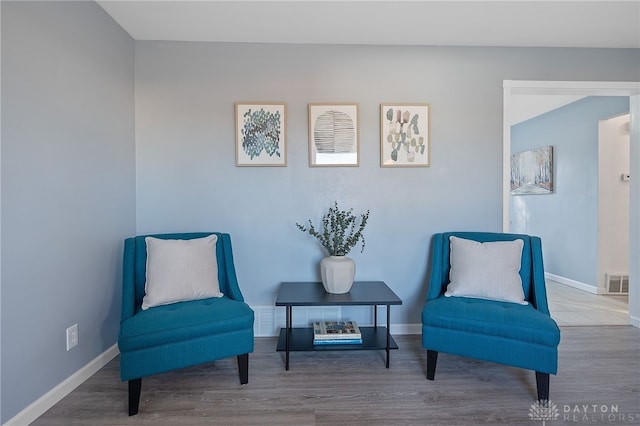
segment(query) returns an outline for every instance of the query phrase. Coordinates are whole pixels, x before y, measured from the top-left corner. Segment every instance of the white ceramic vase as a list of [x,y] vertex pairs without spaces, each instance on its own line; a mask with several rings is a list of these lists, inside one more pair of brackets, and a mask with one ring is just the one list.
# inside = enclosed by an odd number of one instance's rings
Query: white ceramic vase
[[328,293],[340,294],[349,292],[353,283],[355,276],[355,262],[350,258],[346,256],[329,256],[322,259],[320,263],[320,267],[322,282],[325,289]]

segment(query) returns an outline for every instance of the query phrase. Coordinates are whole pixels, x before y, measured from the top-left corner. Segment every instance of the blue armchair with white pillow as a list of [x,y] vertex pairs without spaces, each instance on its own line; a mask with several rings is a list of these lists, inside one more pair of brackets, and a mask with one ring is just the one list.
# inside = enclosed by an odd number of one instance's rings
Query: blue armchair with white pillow
[[549,376],[557,373],[558,346],[560,341],[560,330],[550,315],[547,302],[541,241],[538,237],[519,234],[472,232],[448,232],[434,235],[431,257],[431,271],[427,299],[422,312],[422,343],[427,352],[427,380],[434,380],[438,353],[442,352],[536,371],[537,400],[549,400]]
[[254,312],[245,302],[238,285],[229,235],[224,233],[181,233],[176,234],[143,235],[125,239],[124,247],[122,316],[119,339],[121,381],[128,381],[129,395],[129,415],[137,415],[143,377],[230,357],[237,356],[241,384],[248,383],[248,354],[254,351]]

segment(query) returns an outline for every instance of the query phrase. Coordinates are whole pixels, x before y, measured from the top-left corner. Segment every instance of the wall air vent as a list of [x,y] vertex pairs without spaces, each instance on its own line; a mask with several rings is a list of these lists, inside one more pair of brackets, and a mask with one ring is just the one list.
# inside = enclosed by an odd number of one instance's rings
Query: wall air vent
[[611,274],[607,273],[605,276],[605,283],[607,294],[616,294],[623,295],[628,294],[629,288],[629,274]]

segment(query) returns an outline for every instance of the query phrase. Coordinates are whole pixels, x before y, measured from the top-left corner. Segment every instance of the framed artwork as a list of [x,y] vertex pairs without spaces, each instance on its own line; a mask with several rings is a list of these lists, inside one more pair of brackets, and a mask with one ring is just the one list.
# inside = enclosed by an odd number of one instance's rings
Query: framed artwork
[[381,126],[381,167],[430,167],[430,103],[423,104],[381,104],[381,116],[380,120]]
[[309,166],[359,166],[359,127],[358,104],[352,103],[314,104],[309,104]]
[[286,129],[286,103],[270,102],[236,102],[235,107],[236,135],[236,166],[287,166]]
[[544,146],[542,147],[533,149],[517,153],[511,154],[510,195],[532,195],[549,194],[553,192],[553,146]]

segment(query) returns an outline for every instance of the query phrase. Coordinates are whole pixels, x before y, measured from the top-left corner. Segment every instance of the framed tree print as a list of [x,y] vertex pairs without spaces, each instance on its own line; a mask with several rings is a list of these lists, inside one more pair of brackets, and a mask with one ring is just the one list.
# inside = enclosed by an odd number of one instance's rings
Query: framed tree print
[[530,195],[549,194],[553,193],[554,188],[553,181],[553,146],[548,145],[525,151],[511,154],[511,166],[510,195]]
[[286,131],[286,103],[268,102],[236,102],[235,107],[236,137],[236,166],[287,166]]
[[315,104],[309,104],[309,166],[352,166],[357,167],[359,163],[359,129],[358,104],[352,103]]
[[430,167],[430,104],[381,104],[380,112],[381,138],[380,145],[381,159],[381,167]]

